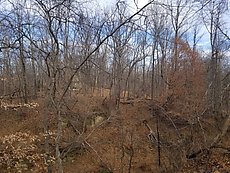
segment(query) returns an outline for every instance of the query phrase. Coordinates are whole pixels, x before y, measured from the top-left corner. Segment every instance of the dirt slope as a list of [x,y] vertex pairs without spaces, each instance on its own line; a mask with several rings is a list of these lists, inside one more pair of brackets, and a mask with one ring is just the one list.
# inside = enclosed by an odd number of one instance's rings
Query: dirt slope
[[[126,173],[130,172],[134,173],[169,172],[213,172],[217,171],[225,173],[230,172],[230,153],[222,148],[203,151],[195,157],[190,159],[186,158],[189,154],[206,146],[205,144],[212,140],[218,132],[213,124],[211,127],[212,119],[202,122],[203,133],[199,124],[191,124],[188,119],[182,115],[162,110],[159,103],[146,100],[139,100],[125,101],[121,102],[119,111],[115,109],[112,102],[111,104],[103,98],[91,98],[79,97],[78,103],[68,112],[63,115],[63,137],[61,147],[63,158],[64,173],[106,173],[110,172],[119,173]],[[18,132],[29,132],[35,134],[43,133],[43,117],[39,108],[35,109],[23,108],[15,110],[6,110],[2,108],[0,111],[0,136],[8,135]],[[50,126],[51,130],[55,131],[56,125],[54,116],[50,116]],[[228,147],[230,143],[228,132],[221,144]],[[151,135],[157,138],[156,125],[158,120],[160,139],[159,143]],[[95,124],[95,117],[102,116],[103,120]],[[159,152],[158,143],[160,146],[160,168],[159,165]]]

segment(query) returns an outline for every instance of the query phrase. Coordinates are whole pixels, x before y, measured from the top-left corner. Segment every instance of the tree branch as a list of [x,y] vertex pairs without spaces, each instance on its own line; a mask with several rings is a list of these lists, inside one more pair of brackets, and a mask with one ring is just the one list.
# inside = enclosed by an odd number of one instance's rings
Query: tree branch
[[60,99],[60,101],[63,99],[67,92],[72,82],[74,77],[78,72],[81,68],[88,60],[101,46],[105,41],[116,33],[121,27],[127,23],[128,23],[137,15],[147,7],[153,3],[154,1],[155,0],[151,1],[144,6],[139,10],[128,18],[117,27],[109,34],[103,39],[102,40],[96,47],[96,48],[93,49],[80,64],[76,69],[70,78],[66,87],[66,88],[63,93]]

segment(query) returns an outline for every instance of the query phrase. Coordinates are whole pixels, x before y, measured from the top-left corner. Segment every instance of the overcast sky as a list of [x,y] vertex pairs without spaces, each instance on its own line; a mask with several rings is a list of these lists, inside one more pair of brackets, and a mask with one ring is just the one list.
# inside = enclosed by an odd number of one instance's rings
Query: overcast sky
[[[126,0],[133,9],[136,9],[136,7],[134,3],[134,1],[135,1],[138,6],[138,8],[140,8],[144,6],[144,5],[148,3],[148,0],[130,0]],[[102,8],[108,8],[113,5],[115,4],[116,0],[96,0],[100,5]]]

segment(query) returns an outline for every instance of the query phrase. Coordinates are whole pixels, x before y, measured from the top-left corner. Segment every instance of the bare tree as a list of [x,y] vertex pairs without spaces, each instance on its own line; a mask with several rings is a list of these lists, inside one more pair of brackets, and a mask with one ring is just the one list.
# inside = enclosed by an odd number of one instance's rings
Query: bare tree
[[[221,71],[220,67],[223,47],[222,48],[221,39],[224,37],[221,37],[221,33],[220,28],[223,27],[221,20],[223,17],[223,15],[226,10],[226,5],[227,1],[210,1],[206,7],[202,11],[202,15],[204,23],[208,31],[210,36],[211,52],[211,56],[209,72],[209,77],[210,85],[209,83],[210,88],[209,101],[211,108],[215,115],[220,115],[221,109]],[[207,2],[203,2],[203,4]]]

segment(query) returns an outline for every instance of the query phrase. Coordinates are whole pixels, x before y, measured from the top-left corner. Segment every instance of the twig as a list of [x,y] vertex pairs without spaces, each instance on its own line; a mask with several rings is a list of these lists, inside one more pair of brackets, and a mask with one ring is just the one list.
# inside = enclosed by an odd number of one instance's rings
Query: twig
[[69,122],[74,131],[80,135],[81,134],[79,130],[74,126],[71,120],[69,120]]
[[162,110],[163,115],[167,117],[171,122],[177,133],[178,137],[182,136],[180,135],[177,127],[171,117],[169,117],[164,108],[158,105],[155,105]]
[[104,124],[110,120],[111,116],[111,114],[107,119],[101,122],[101,123],[94,127],[92,131],[86,136],[85,140],[86,140],[93,134],[96,129]]
[[187,158],[190,159],[197,157],[197,155],[198,155],[204,151],[208,151],[207,150],[209,151],[210,149],[218,147],[217,145],[224,136],[225,136],[230,125],[230,115],[229,115],[224,124],[222,128],[222,132],[215,137],[213,141],[210,145],[210,146],[205,149],[201,149],[195,152],[190,154],[191,155],[187,155]]
[[148,126],[147,120],[144,120],[143,122],[149,131],[148,138],[151,142],[152,143],[156,144],[157,140],[155,136],[153,131],[149,125]]
[[197,115],[197,119],[202,131],[204,138],[205,144],[207,141],[207,140],[205,136],[205,132],[203,127],[200,121],[200,117],[198,116]]
[[[85,139],[84,142],[84,143],[90,147],[95,153],[101,162],[102,163],[106,165],[105,163],[106,163],[98,153]],[[109,170],[110,171],[112,172],[111,168],[107,167]]]
[[161,163],[161,149],[160,140],[159,125],[159,113],[157,116],[157,120],[156,124],[157,128],[157,141],[158,155],[158,165],[160,169]]
[[133,139],[133,134],[131,131],[130,136],[130,147],[126,149],[128,149],[127,155],[128,153],[129,157],[129,160],[128,173],[131,173],[132,161],[134,155],[133,142],[134,142]]

